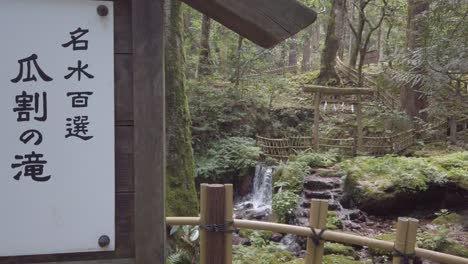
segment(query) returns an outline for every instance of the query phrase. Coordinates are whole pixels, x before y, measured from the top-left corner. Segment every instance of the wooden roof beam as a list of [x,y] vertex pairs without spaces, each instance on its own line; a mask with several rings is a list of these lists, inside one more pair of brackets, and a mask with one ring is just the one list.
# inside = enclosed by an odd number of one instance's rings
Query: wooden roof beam
[[303,84],[302,89],[305,93],[315,93],[319,92],[323,94],[334,95],[355,95],[359,94],[366,95],[364,94],[370,95],[374,94],[377,90],[369,88],[349,87],[341,88],[335,87],[331,87],[315,85],[304,85]]
[[294,35],[311,24],[316,20],[317,15],[314,11],[295,0],[181,0],[190,6],[207,15],[240,35],[265,48],[270,48],[284,40]]

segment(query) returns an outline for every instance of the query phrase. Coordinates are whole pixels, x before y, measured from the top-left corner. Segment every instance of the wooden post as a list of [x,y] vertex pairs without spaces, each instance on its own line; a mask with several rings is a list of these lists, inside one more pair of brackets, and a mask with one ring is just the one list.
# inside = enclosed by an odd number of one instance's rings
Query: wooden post
[[457,128],[457,123],[455,119],[453,118],[449,118],[449,124],[450,138],[450,142],[454,144],[456,144],[457,138],[456,140]]
[[357,143],[356,141],[357,147],[356,145],[357,151],[355,152],[359,153],[362,151],[363,143],[363,133],[362,114],[362,101],[361,94],[358,94],[357,97],[356,113],[357,117],[357,128],[356,137]]
[[316,93],[315,93],[314,112],[314,125],[313,132],[314,144],[314,148],[318,153],[319,149],[319,132],[320,112],[321,94],[322,93],[318,92]]
[[[313,199],[311,202],[309,221],[310,227],[316,229],[325,229],[326,225],[328,210],[328,200],[323,200]],[[305,264],[321,264],[322,262],[324,251],[324,243],[322,240],[317,247],[311,237],[307,237],[307,254],[305,260]]]
[[[233,185],[231,184],[226,184],[225,187],[225,223],[227,228],[231,229],[232,224],[233,220]],[[232,232],[228,230],[225,234],[225,264],[232,264]]]
[[165,188],[165,113],[164,64],[164,44],[163,37],[164,29],[163,2],[159,0],[135,0],[130,3],[132,8],[133,54],[133,82],[134,90],[133,94],[134,118],[134,149],[135,215],[135,252],[136,264],[165,263]]
[[217,264],[224,263],[225,259],[225,232],[221,230],[212,230],[217,228],[213,225],[225,225],[225,197],[226,197],[224,185],[217,184],[207,185],[202,183],[201,192],[201,212],[200,216],[201,220],[201,225],[200,229],[202,230],[200,240],[200,264]]
[[[400,217],[398,220],[397,225],[396,238],[394,246],[395,250],[403,254],[413,254],[415,251],[418,220],[411,218],[404,218]],[[393,264],[399,264],[401,261],[401,256],[393,256]],[[410,263],[413,263],[413,260],[411,258]]]

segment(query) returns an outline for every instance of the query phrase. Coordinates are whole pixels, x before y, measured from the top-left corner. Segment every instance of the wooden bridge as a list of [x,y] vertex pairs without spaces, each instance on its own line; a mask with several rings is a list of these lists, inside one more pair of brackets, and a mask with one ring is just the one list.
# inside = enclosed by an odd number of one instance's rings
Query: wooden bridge
[[315,137],[294,137],[275,139],[257,136],[257,144],[261,149],[264,155],[281,160],[286,160],[291,155],[299,152],[308,150],[317,151],[325,151],[333,149],[338,149],[344,154],[349,155],[364,154],[373,155],[398,154],[415,144],[418,140],[425,142],[443,141],[447,140],[448,135],[451,142],[456,142],[458,133],[468,129],[468,118],[460,119],[461,120],[441,122],[424,129],[414,129],[388,136],[372,137],[362,136],[362,146],[358,150],[358,143],[359,139],[355,137],[351,138],[334,138],[318,137],[318,149],[314,143]]

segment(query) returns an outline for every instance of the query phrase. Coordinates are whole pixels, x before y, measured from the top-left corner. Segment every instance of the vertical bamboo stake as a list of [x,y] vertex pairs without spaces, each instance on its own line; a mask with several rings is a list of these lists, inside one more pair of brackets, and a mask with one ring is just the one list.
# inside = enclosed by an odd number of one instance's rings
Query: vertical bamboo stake
[[[324,229],[326,225],[328,210],[328,200],[323,200],[313,199],[311,202],[309,221],[310,227],[317,229]],[[316,246],[311,237],[307,237],[307,254],[305,260],[305,264],[321,264],[322,262],[324,250],[324,244],[322,240],[318,246]]]
[[[412,254],[416,251],[415,250],[417,239],[417,230],[419,221],[416,219],[412,218],[408,218],[408,228],[407,232],[405,250],[405,254]],[[412,264],[414,260],[410,260],[410,264]]]
[[[396,235],[396,239],[394,243],[394,247],[396,251],[397,250],[402,253],[405,253],[406,247],[406,239],[408,231],[409,221],[407,218],[399,217],[401,218],[398,218]],[[394,255],[392,264],[400,264],[401,259],[399,256],[395,256]]]
[[320,112],[321,94],[320,92],[316,92],[315,94],[314,111],[314,126],[313,130],[314,144],[314,148],[318,153],[319,149],[319,130]]
[[[202,225],[206,224],[207,196],[207,184],[201,184],[200,191],[200,221],[201,225]],[[199,228],[200,232],[200,242],[199,240],[200,248],[200,263],[206,263],[206,233],[207,231],[203,228],[201,227]]]
[[[226,184],[225,187],[225,218],[226,226],[230,228],[232,226],[231,224],[233,220],[233,185],[231,184]],[[225,234],[225,264],[232,264],[232,232],[228,230]]]

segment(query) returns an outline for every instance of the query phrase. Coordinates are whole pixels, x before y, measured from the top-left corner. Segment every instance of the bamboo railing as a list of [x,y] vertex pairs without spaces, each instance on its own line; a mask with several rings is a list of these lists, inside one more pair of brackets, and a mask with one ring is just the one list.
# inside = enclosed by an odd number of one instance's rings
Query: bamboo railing
[[[232,264],[232,228],[243,228],[307,236],[307,253],[304,264],[321,264],[324,253],[323,242],[329,241],[384,250],[404,255],[393,257],[393,264],[400,263],[402,256],[413,256],[441,263],[462,264],[468,264],[468,259],[461,257],[424,249],[416,248],[417,220],[410,218],[398,218],[396,236],[396,240],[392,242],[379,240],[347,233],[325,230],[328,207],[328,201],[313,199],[311,202],[309,227],[304,227],[275,223],[245,220],[232,219],[233,212],[232,207],[232,185],[213,185],[201,184],[201,208],[200,217],[166,217],[166,224],[171,226],[176,225],[200,225],[200,264]],[[414,263],[411,257],[409,263]]]

